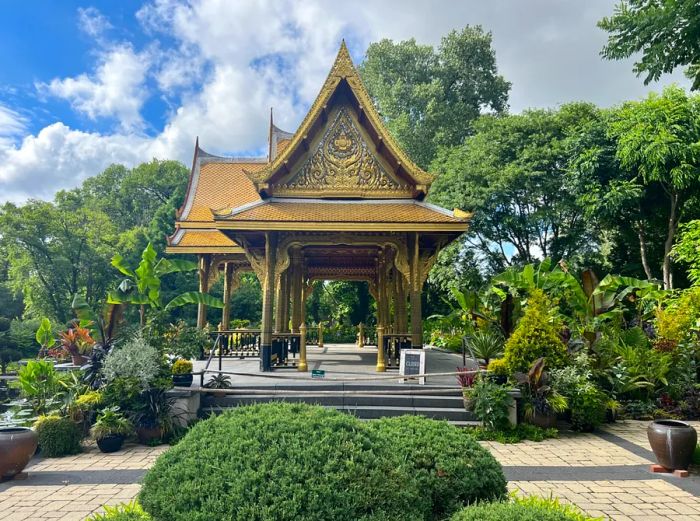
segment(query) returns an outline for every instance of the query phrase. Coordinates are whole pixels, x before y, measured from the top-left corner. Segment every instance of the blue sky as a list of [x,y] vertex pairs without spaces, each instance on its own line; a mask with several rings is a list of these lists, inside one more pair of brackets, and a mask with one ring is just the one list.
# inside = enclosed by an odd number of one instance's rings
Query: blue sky
[[220,154],[259,154],[264,151],[269,108],[274,107],[276,124],[292,132],[312,102],[332,62],[341,39],[345,37],[356,60],[361,60],[368,44],[381,38],[400,40],[414,37],[421,43],[436,44],[449,30],[479,24],[492,32],[500,71],[513,85],[510,97],[511,111],[518,112],[528,107],[552,107],[568,101],[585,100],[608,106],[639,97],[673,81],[688,86],[680,71],[647,88],[631,71],[631,62],[605,62],[598,55],[606,37],[594,24],[613,10],[614,0],[494,0],[490,1],[412,0],[362,1],[340,4],[332,0],[197,0],[45,1],[5,2],[0,20],[0,200],[24,201],[29,197],[51,198],[57,189],[75,187],[113,162],[131,165],[157,157],[190,162],[195,135],[206,149]]

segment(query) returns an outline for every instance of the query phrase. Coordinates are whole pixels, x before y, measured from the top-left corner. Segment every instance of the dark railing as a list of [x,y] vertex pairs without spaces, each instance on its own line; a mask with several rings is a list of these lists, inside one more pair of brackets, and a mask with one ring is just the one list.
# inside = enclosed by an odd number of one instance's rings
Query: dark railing
[[261,329],[233,329],[231,330],[224,330],[212,332],[212,335],[220,339],[217,347],[218,351],[216,354],[220,356],[244,358],[259,357],[261,334]]
[[300,333],[276,333],[272,335],[271,364],[275,367],[296,367],[298,362],[298,357],[300,349],[301,337]]
[[376,327],[372,326],[361,325],[356,329],[358,330],[357,334],[358,340],[360,335],[362,335],[362,343],[357,345],[366,346],[377,346],[377,332]]
[[407,333],[398,334],[393,333],[383,335],[384,351],[387,362],[387,367],[392,367],[392,362],[394,362],[394,366],[398,368],[400,361],[401,349],[410,349],[412,346],[412,336]]

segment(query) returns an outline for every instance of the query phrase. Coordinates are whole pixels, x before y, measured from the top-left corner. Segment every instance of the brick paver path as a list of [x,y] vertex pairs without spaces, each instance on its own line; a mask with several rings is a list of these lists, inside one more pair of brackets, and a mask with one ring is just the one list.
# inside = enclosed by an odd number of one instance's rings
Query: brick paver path
[[[666,520],[700,521],[700,470],[684,479],[650,473],[647,468],[653,459],[646,440],[646,422],[627,421],[609,425],[597,434],[578,434],[563,432],[559,439],[507,445],[491,442],[483,442],[501,463],[509,480],[509,489],[522,493],[558,497],[565,502],[574,503],[591,515],[608,517],[619,521]],[[138,494],[140,479],[153,462],[167,447],[148,447],[129,445],[123,450],[113,454],[102,454],[93,446],[88,446],[81,455],[57,459],[36,459],[28,469],[29,479],[0,484],[0,517],[3,521],[64,520],[81,520],[100,510],[102,505],[128,501]]]

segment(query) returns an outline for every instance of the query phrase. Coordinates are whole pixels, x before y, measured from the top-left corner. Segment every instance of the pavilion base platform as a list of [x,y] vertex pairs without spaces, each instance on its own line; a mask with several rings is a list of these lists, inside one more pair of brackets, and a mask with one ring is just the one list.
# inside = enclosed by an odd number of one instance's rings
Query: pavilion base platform
[[[454,376],[429,377],[423,386],[411,381],[401,382],[398,369],[376,373],[376,348],[370,347],[358,348],[352,345],[327,344],[324,348],[310,347],[307,353],[309,372],[299,372],[294,369],[261,372],[256,359],[223,359],[221,371],[230,377],[232,389],[202,393],[199,415],[205,417],[232,407],[275,401],[311,403],[338,409],[365,419],[414,414],[445,420],[458,426],[479,425],[474,416],[465,410],[461,390]],[[426,353],[426,373],[450,373],[463,366],[462,356],[427,348]],[[312,370],[324,371],[322,378],[312,378]],[[203,369],[205,362],[198,362],[194,372]],[[218,371],[218,363],[212,363],[209,368]],[[217,372],[207,374],[205,381],[209,381]]]

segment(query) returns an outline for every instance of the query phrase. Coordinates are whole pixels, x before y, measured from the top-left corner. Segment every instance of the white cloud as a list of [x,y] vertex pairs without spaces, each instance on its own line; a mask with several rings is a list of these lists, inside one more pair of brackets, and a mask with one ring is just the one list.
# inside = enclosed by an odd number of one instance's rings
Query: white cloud
[[50,199],[58,189],[74,187],[87,177],[94,175],[113,163],[135,164],[149,157],[150,141],[146,139],[132,136],[116,135],[105,136],[71,129],[62,123],[55,123],[44,128],[36,135],[27,136],[18,146],[7,146],[0,148],[0,200],[22,201],[28,198],[41,198]]
[[[131,165],[154,158],[175,158],[189,164],[196,135],[205,149],[215,153],[242,153],[265,149],[269,108],[275,108],[275,123],[287,130],[294,131],[322,84],[343,36],[354,44],[353,51],[364,50],[369,42],[385,38],[400,40],[414,37],[421,43],[436,45],[449,30],[480,24],[492,32],[500,72],[512,83],[511,107],[516,112],[530,106],[548,106],[584,98],[606,106],[662,88],[659,84],[646,87],[632,74],[630,62],[604,62],[598,55],[605,38],[594,22],[610,12],[616,0],[595,3],[503,0],[488,2],[454,2],[450,0],[394,0],[339,3],[334,0],[236,0],[154,0],[146,3],[136,15],[150,40],[143,50],[128,42],[107,41],[105,34],[117,32],[96,8],[79,10],[80,29],[96,40],[98,61],[94,70],[73,77],[57,78],[39,86],[42,92],[68,100],[75,110],[91,119],[114,118],[119,126],[113,134],[94,133],[55,123],[25,138],[28,122],[12,109],[0,107],[0,199],[20,200],[30,196],[51,197],[56,189],[77,186],[85,177],[96,174],[113,161]],[[169,107],[160,131],[150,137],[143,135],[142,107],[150,94],[159,95]]]
[[39,90],[68,100],[74,109],[85,114],[90,118],[111,117],[116,118],[123,129],[138,129],[144,126],[140,111],[148,93],[144,84],[150,63],[150,58],[147,52],[137,53],[129,44],[122,44],[100,53],[98,66],[94,75],[82,74],[78,76],[61,79],[55,78],[48,84],[38,84]]
[[27,121],[25,117],[13,110],[4,106],[0,105],[0,140],[4,138],[11,138],[20,135],[26,131],[26,125]]
[[89,7],[85,8],[78,8],[79,25],[82,31],[88,35],[95,38],[101,37],[104,32],[112,28],[111,24],[97,8],[93,7]]

